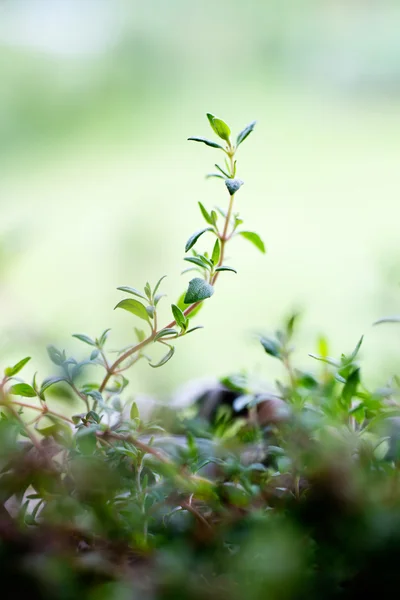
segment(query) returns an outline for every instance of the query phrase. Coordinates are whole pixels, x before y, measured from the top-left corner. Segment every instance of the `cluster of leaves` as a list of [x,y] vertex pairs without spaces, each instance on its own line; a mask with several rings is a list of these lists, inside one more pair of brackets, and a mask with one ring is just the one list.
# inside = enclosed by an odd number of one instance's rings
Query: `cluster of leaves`
[[[80,333],[74,336],[90,350],[81,361],[52,346],[47,351],[58,372],[40,383],[35,375],[29,384],[19,377],[30,356],[5,369],[0,385],[0,555],[4,588],[33,599],[65,599],[75,597],[118,600],[137,598],[148,600],[172,598],[210,600],[227,593],[232,599],[357,598],[371,591],[386,594],[400,583],[396,561],[400,548],[400,381],[395,376],[389,385],[372,391],[364,384],[359,359],[363,337],[349,354],[332,359],[325,339],[318,341],[318,354],[310,355],[310,372],[294,367],[293,342],[299,315],[291,315],[273,337],[260,336],[260,346],[270,358],[281,361],[285,374],[272,391],[242,373],[224,378],[220,383],[231,403],[221,402],[205,419],[201,404],[184,411],[170,410],[168,422],[154,414],[149,421],[142,420],[124,372],[142,358],[155,368],[166,363],[174,353],[172,341],[198,328],[189,325],[204,300],[211,296],[220,271],[234,270],[223,262],[226,242],[240,234],[264,251],[264,244],[255,233],[241,230],[242,220],[233,211],[233,199],[242,182],[236,178],[235,152],[255,127],[253,122],[240,133],[233,146],[229,127],[220,119],[208,114],[209,123],[223,144],[200,138],[191,138],[226,153],[226,167],[216,166],[229,192],[229,208],[208,211],[202,203],[198,206],[208,226],[192,235],[186,245],[186,259],[199,273],[171,309],[173,320],[164,327],[157,326],[161,278],[153,288],[148,282],[143,291],[130,287],[118,288],[129,296],[116,305],[144,321],[150,332],[136,328],[136,342],[111,359],[107,347],[108,329],[96,339]],[[82,404],[82,413],[56,412],[51,405],[51,395],[63,389]],[[210,254],[193,249],[205,232],[215,236]],[[158,363],[145,353],[155,344],[167,345],[168,350]],[[92,369],[102,370],[103,378],[92,380]]]

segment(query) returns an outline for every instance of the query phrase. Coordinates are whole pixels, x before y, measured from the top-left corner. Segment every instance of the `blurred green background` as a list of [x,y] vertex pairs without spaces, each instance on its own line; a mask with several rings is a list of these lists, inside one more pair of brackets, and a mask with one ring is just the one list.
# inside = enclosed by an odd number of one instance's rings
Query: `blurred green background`
[[132,376],[137,392],[164,395],[186,380],[248,368],[273,382],[277,367],[260,350],[252,334],[273,331],[292,308],[305,310],[296,354],[300,365],[315,367],[309,356],[321,331],[330,338],[332,355],[351,350],[362,333],[366,334],[363,352],[371,383],[380,384],[397,368],[400,334],[396,326],[370,327],[375,319],[400,312],[399,222],[400,66],[400,7],[397,1],[326,0],[214,1],[189,2],[181,0],[1,0],[0,5],[0,162],[1,234],[0,258],[1,360],[5,365],[30,353],[43,378],[52,372],[44,347],[51,342],[78,354],[85,349],[69,335],[77,331],[98,336],[105,327],[112,327],[111,349],[131,343],[135,317],[112,309],[122,296],[115,288],[120,285],[140,286],[165,274],[168,299],[163,308],[166,321],[169,305],[184,289],[189,275],[180,276],[185,240],[202,224],[197,202],[210,206],[227,202],[223,183],[204,179],[218,157],[218,151],[185,141],[189,135],[211,135],[204,113],[211,112],[225,119],[235,131],[257,118],[257,129],[241,148],[238,175],[247,182],[236,201],[247,228],[257,230],[269,247],[265,257],[243,240],[234,241],[228,251],[239,274],[221,276],[216,293],[196,319],[205,329],[180,342],[175,359],[156,372],[142,364]]

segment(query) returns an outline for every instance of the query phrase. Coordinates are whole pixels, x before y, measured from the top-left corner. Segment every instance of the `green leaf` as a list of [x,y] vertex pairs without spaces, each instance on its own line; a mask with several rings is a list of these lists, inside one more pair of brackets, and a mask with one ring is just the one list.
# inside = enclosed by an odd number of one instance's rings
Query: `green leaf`
[[188,321],[183,312],[177,305],[173,304],[171,304],[171,309],[175,320],[177,325],[182,329],[185,329],[187,326],[187,321]]
[[385,317],[380,319],[373,323],[374,326],[377,325],[385,323],[400,323],[400,316],[391,316],[389,317]]
[[126,286],[122,286],[117,288],[120,291],[126,292],[141,298],[145,300],[147,300],[147,298],[143,293],[136,289],[132,287]]
[[151,287],[150,286],[149,282],[146,282],[144,289],[144,291],[146,295],[148,300],[151,301],[152,297]]
[[216,268],[215,270],[216,272],[223,271],[230,271],[236,273],[238,272],[234,269],[230,267],[222,265],[222,266]]
[[136,402],[133,402],[131,407],[130,414],[130,419],[132,420],[136,419],[140,417],[138,408]]
[[263,253],[267,252],[266,251],[264,243],[258,234],[254,232],[248,231],[242,231],[238,232],[241,236],[249,241],[254,245]]
[[90,359],[91,361],[95,360],[98,356],[99,355],[99,351],[96,347],[91,353],[90,355]]
[[[188,329],[185,333],[186,335],[190,333],[195,331],[196,330],[205,328],[202,326],[195,326],[195,327]],[[194,310],[193,312],[195,312]],[[192,314],[191,315],[192,317]]]
[[155,294],[154,297],[154,305],[157,306],[160,300],[164,297],[166,297],[166,294]]
[[281,358],[281,349],[279,343],[271,338],[262,337],[261,336],[260,341],[266,353],[272,356],[277,358]]
[[195,256],[190,256],[192,257],[186,257],[185,256],[184,261],[189,262],[198,266],[204,269],[208,269],[209,267],[206,262],[205,264],[199,257]]
[[188,289],[185,296],[184,301],[185,304],[190,304],[198,302],[206,299],[212,296],[214,292],[213,286],[204,280],[200,278],[193,278],[189,283]]
[[97,442],[96,433],[93,427],[81,427],[76,434],[76,443],[81,453],[85,455],[89,455],[93,454],[96,448]]
[[219,144],[215,142],[202,137],[189,137],[188,140],[190,141],[201,142],[207,145],[208,146],[219,149],[224,150],[224,148]]
[[94,340],[93,340],[88,336],[84,334],[73,334],[72,337],[74,337],[79,340],[87,344],[92,346],[96,346],[96,344]]
[[217,265],[219,261],[220,257],[220,242],[218,238],[217,238],[215,242],[211,258],[211,260],[214,265]]
[[40,389],[40,396],[50,387],[55,384],[65,380],[65,378],[63,377],[57,376],[55,377],[51,377],[47,378],[44,380]]
[[159,331],[154,338],[154,342],[155,342],[160,339],[167,336],[174,336],[178,335],[178,331],[176,329],[170,328],[166,328]]
[[215,133],[222,139],[229,143],[230,139],[231,131],[227,124],[222,120],[207,112],[207,117],[212,128]]
[[159,288],[159,287],[161,283],[167,276],[165,275],[161,277],[156,284],[153,291],[153,297],[154,297]]
[[174,355],[175,349],[175,348],[171,346],[167,354],[156,364],[149,363],[150,366],[154,368],[157,368],[162,366],[168,362],[172,357]]
[[198,231],[193,234],[188,240],[185,247],[185,252],[187,252],[194,246],[197,241],[204,233],[209,231],[213,231],[213,227],[209,227]]
[[116,305],[115,309],[117,308],[121,308],[148,322],[149,320],[149,316],[147,312],[146,308],[143,304],[136,300],[132,299],[124,299]]
[[218,173],[209,173],[206,175],[206,179],[213,178],[225,179],[226,178],[222,175]]
[[205,208],[204,205],[200,202],[198,202],[199,207],[202,214],[206,222],[212,225],[214,224],[213,220],[211,216]]
[[360,380],[360,369],[358,368],[351,373],[346,382],[343,388],[342,395],[343,399],[349,406],[353,397],[356,393]]
[[144,331],[140,329],[135,327],[134,330],[138,339],[139,342],[143,342],[146,337],[146,335]]
[[66,358],[64,350],[63,352],[62,352],[58,350],[58,349],[51,345],[50,344],[47,348],[48,355],[52,362],[58,366],[60,366],[65,362]]
[[225,171],[217,164],[215,164],[215,166],[225,178],[230,178],[230,174]]
[[236,146],[239,146],[250,134],[253,131],[257,121],[253,121],[248,125],[238,134],[236,142]]
[[26,357],[17,363],[12,367],[7,367],[4,372],[6,377],[11,377],[15,375],[22,370],[23,367],[28,363],[31,358],[32,357]]
[[23,383],[13,385],[9,390],[9,393],[16,395],[27,397],[36,397],[37,395],[34,389],[29,384]]
[[102,334],[100,337],[98,346],[103,347],[107,339],[108,335],[111,330],[112,329],[106,329]]
[[348,362],[352,362],[356,357],[357,356],[362,344],[364,336],[361,336],[361,337],[352,353],[351,354],[348,358]]
[[154,318],[155,308],[154,306],[150,305],[148,306],[146,306],[146,310],[150,318],[152,319]]
[[228,178],[225,180],[225,184],[227,188],[229,193],[231,196],[235,194],[240,188],[244,183],[241,179],[235,178]]
[[[184,300],[186,295],[186,291],[181,294],[181,295],[176,303],[176,304],[182,311],[186,309],[187,307],[185,304]],[[203,303],[200,303],[191,311],[190,315],[190,319],[193,319],[203,307]]]

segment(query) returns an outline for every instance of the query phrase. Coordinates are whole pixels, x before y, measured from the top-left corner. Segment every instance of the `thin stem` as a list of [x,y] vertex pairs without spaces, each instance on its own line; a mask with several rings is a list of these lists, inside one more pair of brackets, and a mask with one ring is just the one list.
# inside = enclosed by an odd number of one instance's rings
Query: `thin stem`
[[74,424],[72,420],[65,416],[52,410],[49,410],[46,405],[44,410],[43,411],[43,407],[40,407],[26,403],[14,400],[12,400],[12,404],[27,408],[28,409],[34,410],[42,413],[43,416],[49,415],[52,416],[59,418],[71,424]]

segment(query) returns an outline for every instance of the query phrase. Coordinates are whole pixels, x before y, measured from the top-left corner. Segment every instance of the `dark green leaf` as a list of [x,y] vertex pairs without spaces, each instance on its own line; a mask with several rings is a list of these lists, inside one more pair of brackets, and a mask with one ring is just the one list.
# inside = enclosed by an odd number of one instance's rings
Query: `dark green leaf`
[[208,212],[205,208],[203,204],[200,202],[198,202],[199,207],[202,214],[206,222],[212,225],[214,224],[210,214]]
[[281,349],[279,343],[271,338],[262,337],[261,336],[260,341],[266,353],[274,357],[279,358],[281,357]]
[[222,265],[222,266],[216,268],[215,271],[219,272],[220,271],[230,271],[236,273],[238,272],[234,269],[230,267]]
[[91,353],[90,355],[90,359],[91,361],[95,360],[98,356],[99,355],[99,351],[98,349],[94,349]]
[[186,244],[185,248],[185,252],[187,252],[194,246],[197,241],[205,232],[209,231],[213,231],[213,227],[209,227],[198,231],[193,234],[189,239]]
[[193,278],[189,283],[188,289],[185,296],[184,301],[185,304],[190,304],[204,300],[212,296],[214,292],[214,287],[203,279],[199,278]]
[[36,397],[37,395],[34,389],[29,384],[23,383],[13,385],[9,390],[9,393],[16,395],[27,397]]
[[154,368],[157,368],[162,366],[168,362],[172,357],[174,355],[175,349],[175,348],[171,346],[167,354],[156,364],[149,363],[150,366]]
[[159,331],[154,338],[154,342],[164,337],[171,336],[176,336],[178,333],[178,331],[172,328],[166,328]]
[[215,142],[202,137],[191,137],[187,139],[190,141],[201,142],[207,145],[208,146],[219,149],[224,150],[224,149],[220,144],[216,143]]
[[222,120],[209,113],[208,112],[207,117],[214,132],[222,139],[229,143],[231,131],[227,124]]
[[248,125],[238,134],[236,142],[236,146],[239,146],[250,134],[253,131],[257,121],[253,121]]
[[[176,303],[179,308],[183,311],[187,308],[184,301],[185,300],[186,292],[184,292],[179,298],[177,302]],[[193,319],[203,307],[203,303],[199,303],[191,312],[190,315],[190,319]]]
[[182,329],[185,329],[187,325],[187,319],[184,314],[182,310],[176,305],[175,304],[171,304],[171,309],[175,320],[177,325]]
[[149,321],[149,316],[145,307],[145,306],[138,301],[133,299],[124,299],[116,305],[115,309],[117,308],[121,308],[130,312],[136,316],[146,321]]
[[219,261],[220,257],[220,242],[218,238],[217,238],[215,242],[212,254],[211,260],[213,264],[213,265],[217,265]]
[[231,196],[235,194],[240,188],[244,183],[241,179],[235,178],[228,178],[225,180],[225,184],[227,188],[229,193]]
[[252,243],[263,253],[267,252],[266,251],[264,243],[258,234],[254,232],[248,231],[242,231],[238,232],[241,236],[248,240]]
[[74,337],[83,342],[89,345],[94,346],[96,345],[95,341],[93,340],[88,336],[84,334],[73,334],[72,337]]
[[[202,326],[197,326],[192,328],[191,328],[186,331],[186,335],[190,333],[195,331],[196,330],[205,328]],[[193,312],[195,312],[194,310]]]
[[17,363],[12,367],[7,367],[4,372],[7,377],[11,377],[15,375],[22,370],[23,367],[28,363],[31,358],[32,357],[26,357]]
[[353,397],[356,393],[358,385],[360,381],[360,368],[356,368],[350,375],[347,379],[342,392],[342,396],[344,401],[349,405]]
[[136,289],[132,287],[126,286],[122,286],[117,288],[120,291],[126,292],[141,298],[145,300],[147,300],[147,298],[143,293]]

